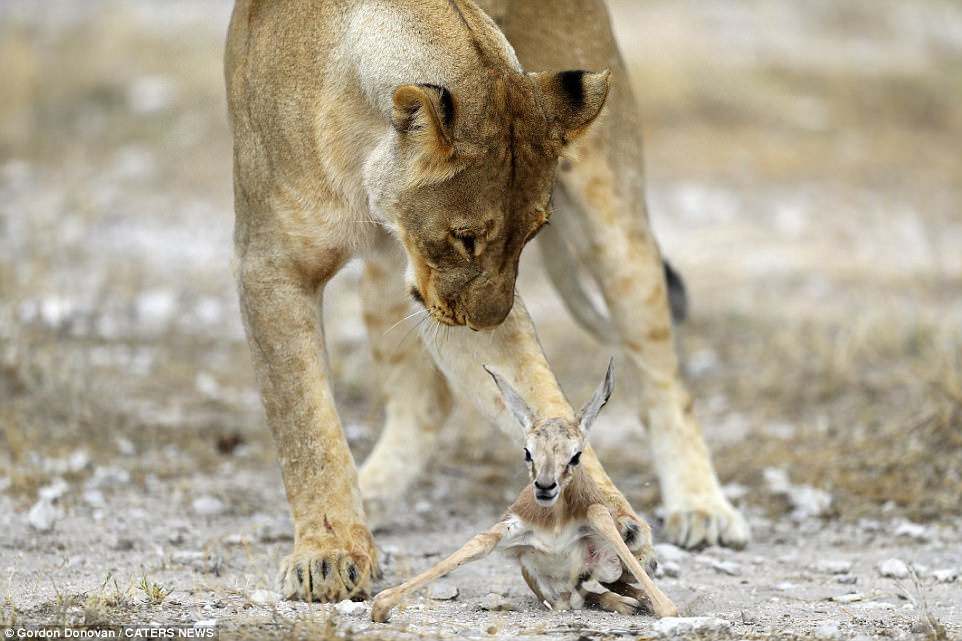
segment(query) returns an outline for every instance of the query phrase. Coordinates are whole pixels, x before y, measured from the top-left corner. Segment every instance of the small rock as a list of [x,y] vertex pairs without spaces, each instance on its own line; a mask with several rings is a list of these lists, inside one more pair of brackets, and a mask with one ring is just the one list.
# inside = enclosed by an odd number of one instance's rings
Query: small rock
[[787,471],[780,468],[765,468],[763,471],[763,478],[770,492],[774,494],[787,494],[791,487]]
[[83,492],[82,499],[89,507],[96,508],[102,508],[106,506],[106,501],[103,492],[97,489],[88,489]]
[[932,572],[932,575],[935,580],[941,583],[951,583],[957,580],[959,573],[957,569],[940,569]]
[[788,499],[794,508],[790,516],[795,520],[799,521],[825,514],[832,505],[832,496],[823,490],[807,485],[797,485],[792,487],[788,494]]
[[667,577],[676,578],[680,576],[681,570],[680,566],[678,563],[671,561],[666,561],[659,564],[657,571],[662,573],[661,574]]
[[137,452],[135,445],[127,438],[123,436],[117,436],[115,439],[115,443],[119,452],[125,456],[134,456]]
[[935,538],[934,533],[931,529],[923,525],[906,520],[899,523],[895,528],[894,532],[895,536],[904,536],[920,542],[926,542]]
[[357,602],[348,600],[344,600],[335,605],[335,609],[339,614],[346,615],[353,615],[353,614],[365,611],[368,607],[366,603],[362,602]]
[[224,537],[223,542],[226,545],[246,545],[250,542],[246,537],[239,533],[233,533]]
[[826,622],[817,626],[813,631],[814,636],[821,639],[837,639],[841,638],[841,631],[837,622]]
[[858,579],[857,575],[847,574],[838,575],[836,579],[837,583],[845,585],[853,585],[857,583]]
[[489,593],[482,599],[481,606],[481,610],[492,611],[510,611],[515,609],[513,603],[508,599],[502,595],[497,593]]
[[852,603],[863,600],[867,597],[861,593],[850,593],[848,594],[835,596],[831,598],[831,601],[839,603]]
[[[193,626],[195,629],[200,628],[211,628],[217,626],[218,620],[216,619],[208,619],[204,620],[199,620],[194,622]],[[155,627],[160,627],[159,622]]]
[[107,544],[110,549],[117,551],[128,551],[134,549],[134,543],[132,539],[124,537],[116,537],[118,538],[109,539]]
[[205,556],[204,552],[191,550],[177,550],[171,554],[170,558],[173,563],[185,565],[201,565],[204,560]]
[[655,636],[670,637],[686,634],[704,634],[729,632],[730,628],[730,622],[714,617],[665,617],[654,622],[651,629]]
[[213,496],[208,495],[204,495],[195,499],[192,503],[192,509],[194,513],[200,516],[216,516],[222,514],[226,511],[226,506],[221,500]]
[[78,449],[69,456],[67,460],[67,464],[70,472],[75,473],[81,472],[89,466],[91,461],[88,453],[84,450]]
[[899,579],[903,579],[909,577],[909,570],[907,565],[902,561],[898,559],[888,559],[879,563],[877,567],[879,574],[883,577]]
[[53,530],[56,521],[60,514],[48,499],[41,499],[32,507],[28,514],[28,522],[31,527],[40,532],[48,532]]
[[740,576],[741,574],[740,566],[736,563],[728,561],[720,561],[716,560],[711,563],[711,567],[720,573],[730,576]]
[[85,489],[98,489],[104,487],[125,485],[130,482],[130,476],[129,472],[121,468],[110,466],[98,466],[94,471],[94,475],[86,480],[85,485]]
[[3,476],[0,480],[0,492],[5,491],[10,487],[11,487],[12,483],[11,479]]
[[747,486],[737,483],[730,483],[723,486],[722,489],[724,496],[731,501],[736,502],[742,499],[749,494],[749,489]]
[[289,541],[293,540],[291,526],[286,522],[282,523],[276,522],[268,522],[261,525],[257,531],[257,537],[260,543],[271,543]]
[[679,562],[687,558],[691,555],[686,551],[674,545],[666,543],[654,545],[656,557],[660,562],[664,561]]
[[280,602],[281,598],[281,595],[271,590],[266,590],[260,589],[252,592],[249,598],[252,603],[259,605],[272,605]]
[[459,595],[459,588],[452,583],[445,581],[437,581],[430,586],[427,595],[431,600],[455,600]]
[[61,497],[70,489],[70,485],[63,479],[58,477],[49,484],[39,489],[38,493],[39,499],[44,499],[51,502],[55,501]]
[[836,575],[849,573],[853,566],[852,561],[838,560],[826,560],[818,561],[810,567],[812,570],[818,573],[825,574],[831,574]]

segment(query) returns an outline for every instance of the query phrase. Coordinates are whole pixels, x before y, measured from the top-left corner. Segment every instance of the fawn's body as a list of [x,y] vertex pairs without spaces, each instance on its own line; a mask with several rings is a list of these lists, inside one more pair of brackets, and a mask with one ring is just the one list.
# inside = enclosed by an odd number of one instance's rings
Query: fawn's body
[[386,621],[393,607],[407,594],[469,562],[482,558],[498,548],[518,560],[526,583],[542,603],[552,609],[563,610],[593,606],[626,614],[650,611],[660,617],[677,615],[676,607],[654,584],[626,543],[630,543],[641,534],[637,525],[619,528],[602,491],[580,462],[589,427],[612,392],[612,373],[610,364],[604,383],[581,412],[576,425],[559,418],[540,419],[503,378],[490,371],[506,403],[524,429],[525,446],[524,451],[532,480],[500,521],[487,531],[477,535],[460,549],[438,564],[399,586],[380,592],[373,602],[372,620]]

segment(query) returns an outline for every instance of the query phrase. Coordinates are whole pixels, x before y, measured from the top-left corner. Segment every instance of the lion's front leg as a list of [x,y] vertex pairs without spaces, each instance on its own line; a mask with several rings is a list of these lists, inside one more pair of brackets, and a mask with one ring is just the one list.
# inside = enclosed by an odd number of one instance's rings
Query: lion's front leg
[[238,279],[240,303],[260,389],[277,450],[294,525],[294,551],[282,563],[278,580],[284,597],[326,602],[366,596],[377,567],[376,550],[365,522],[353,459],[336,412],[326,365],[319,289],[275,254],[262,258],[248,254],[239,256]]
[[451,385],[474,403],[477,409],[510,435],[517,436],[523,433],[512,414],[506,407],[498,390],[482,366],[486,365],[495,369],[543,416],[555,416],[574,421],[574,413],[551,370],[537,337],[529,314],[518,296],[511,310],[503,322],[494,329],[477,332],[465,327],[451,327],[438,331],[433,323],[423,329],[423,341]]
[[686,547],[719,544],[740,548],[746,544],[751,534],[744,518],[723,495],[694,411],[693,400],[681,377],[674,344],[668,297],[660,253],[648,226],[641,192],[631,201],[620,196],[618,174],[597,145],[582,147],[580,158],[562,178],[563,187],[557,194],[557,203],[566,211],[557,218],[594,276],[608,307],[615,340],[642,374],[643,385],[640,396],[643,422],[649,427],[654,462],[667,514],[666,533],[672,542]]

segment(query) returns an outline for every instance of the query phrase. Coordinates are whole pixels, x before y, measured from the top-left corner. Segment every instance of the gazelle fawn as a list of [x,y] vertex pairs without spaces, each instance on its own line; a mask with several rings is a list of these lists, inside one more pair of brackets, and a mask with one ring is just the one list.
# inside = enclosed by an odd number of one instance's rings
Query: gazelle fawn
[[496,383],[503,399],[524,430],[524,453],[531,480],[502,519],[487,531],[477,535],[446,559],[399,586],[382,591],[373,599],[372,620],[380,622],[388,620],[391,611],[405,595],[422,587],[466,563],[483,558],[497,548],[518,559],[524,580],[540,601],[552,609],[579,609],[589,605],[625,614],[651,612],[659,617],[677,615],[677,609],[652,581],[625,543],[597,485],[579,464],[589,429],[612,392],[612,365],[610,361],[604,381],[578,415],[574,424],[558,418],[540,418],[500,374],[485,367]]

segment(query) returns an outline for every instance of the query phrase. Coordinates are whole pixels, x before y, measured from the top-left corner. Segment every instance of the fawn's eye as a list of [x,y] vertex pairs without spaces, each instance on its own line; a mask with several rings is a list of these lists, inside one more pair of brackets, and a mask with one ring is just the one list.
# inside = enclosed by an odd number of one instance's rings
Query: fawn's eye
[[569,465],[573,467],[578,465],[580,463],[580,459],[582,452],[581,453],[580,451],[575,454],[572,457],[569,462]]
[[532,461],[532,457],[530,451],[526,448],[524,448],[525,461],[527,462],[531,462]]

